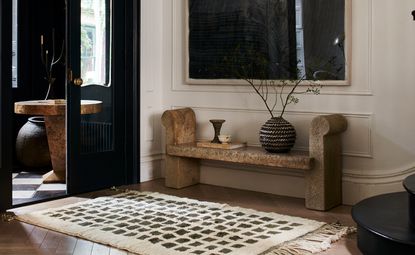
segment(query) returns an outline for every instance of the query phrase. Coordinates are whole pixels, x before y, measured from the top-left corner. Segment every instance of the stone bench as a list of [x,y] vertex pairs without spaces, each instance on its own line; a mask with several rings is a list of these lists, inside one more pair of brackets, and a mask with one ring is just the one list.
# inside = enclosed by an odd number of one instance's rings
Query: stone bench
[[196,119],[194,111],[190,108],[181,109],[165,111],[162,117],[162,122],[166,129],[166,186],[178,189],[199,183],[200,175],[200,159],[214,160],[226,162],[289,169],[300,169],[305,171],[306,186],[305,191],[305,206],[310,209],[317,210],[327,210],[342,204],[342,166],[341,135],[347,128],[347,121],[343,116],[336,114],[315,117],[312,121],[310,129],[309,146],[309,152],[299,152],[293,151],[289,153],[271,154],[261,148],[251,147],[228,150],[224,149],[196,147]]

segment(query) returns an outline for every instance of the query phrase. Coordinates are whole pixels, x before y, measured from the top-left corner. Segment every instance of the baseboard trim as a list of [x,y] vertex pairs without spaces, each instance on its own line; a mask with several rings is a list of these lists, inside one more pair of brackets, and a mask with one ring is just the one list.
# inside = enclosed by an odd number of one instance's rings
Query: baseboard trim
[[[237,164],[231,164],[215,161],[203,160],[201,163],[201,183],[206,184],[273,194],[300,198],[304,198],[304,170],[277,169]],[[370,175],[366,174],[361,175],[344,171],[343,180],[343,204],[348,205],[352,205],[366,198],[381,194],[403,191],[402,180],[415,172],[415,167],[411,167],[407,169],[403,168],[398,172],[394,171],[381,174],[377,171],[371,171],[377,174]],[[141,172],[143,176],[142,181],[160,178],[165,175],[163,173],[164,156],[160,155],[153,158],[153,162],[158,162],[156,165],[162,169],[161,171],[156,170],[148,166],[142,167]]]
[[140,182],[144,182],[149,181],[163,177],[162,172],[162,163],[164,160],[164,154],[153,154],[155,155],[150,155],[142,156],[140,159]]

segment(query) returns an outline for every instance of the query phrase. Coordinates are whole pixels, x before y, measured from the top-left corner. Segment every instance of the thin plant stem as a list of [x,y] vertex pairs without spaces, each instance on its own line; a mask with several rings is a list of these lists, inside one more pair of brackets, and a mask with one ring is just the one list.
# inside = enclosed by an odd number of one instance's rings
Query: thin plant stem
[[52,51],[51,53],[52,57],[49,62],[49,58],[50,52],[46,49],[45,48],[43,42],[43,34],[41,37],[41,59],[42,63],[44,66],[46,75],[45,80],[47,80],[48,84],[48,89],[44,100],[47,100],[49,96],[51,91],[51,87],[52,87],[56,79],[53,76],[53,74],[54,66],[60,62],[63,56],[64,48],[64,40],[62,43],[61,52],[60,50],[59,56],[60,57],[56,58],[56,52],[55,33],[55,29],[52,29]]
[[247,79],[244,80],[246,81],[252,86],[255,91],[260,97],[265,104],[265,105],[267,109],[271,115],[273,117],[274,117],[273,113],[268,105],[268,104],[264,97],[260,92],[255,86],[253,82],[251,80]]
[[304,74],[300,79],[295,81],[295,85],[294,85],[289,93],[288,93],[283,105],[283,108],[281,112],[280,117],[282,117],[285,112],[285,110],[289,102],[289,100],[294,92],[295,90],[302,81],[304,80],[305,76]]

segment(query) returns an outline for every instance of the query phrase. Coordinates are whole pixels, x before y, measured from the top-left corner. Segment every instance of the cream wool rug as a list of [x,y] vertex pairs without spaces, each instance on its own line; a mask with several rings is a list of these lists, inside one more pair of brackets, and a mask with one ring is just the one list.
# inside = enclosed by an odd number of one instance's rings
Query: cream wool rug
[[336,224],[328,224],[312,220],[273,213],[268,213],[216,203],[206,202],[156,193],[148,192],[127,191],[118,195],[98,198],[62,207],[40,211],[18,216],[18,220],[63,233],[122,249],[142,255],[182,255],[186,254],[207,255],[215,254],[222,255],[252,255],[256,254],[267,255],[306,254],[319,252],[330,248],[330,243],[353,231],[353,229]]

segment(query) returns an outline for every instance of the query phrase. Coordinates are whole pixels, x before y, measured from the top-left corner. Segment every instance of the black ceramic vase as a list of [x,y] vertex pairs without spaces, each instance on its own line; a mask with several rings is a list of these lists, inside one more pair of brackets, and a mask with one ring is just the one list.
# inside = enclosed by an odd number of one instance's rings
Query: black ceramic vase
[[30,117],[28,121],[19,131],[16,141],[16,155],[19,162],[28,167],[36,168],[49,166],[51,161],[50,157],[47,137],[45,125],[43,117]]
[[263,148],[267,151],[273,153],[285,153],[289,152],[295,143],[296,137],[296,132],[293,126],[287,121],[281,117],[272,117],[261,127],[260,132],[260,142]]

